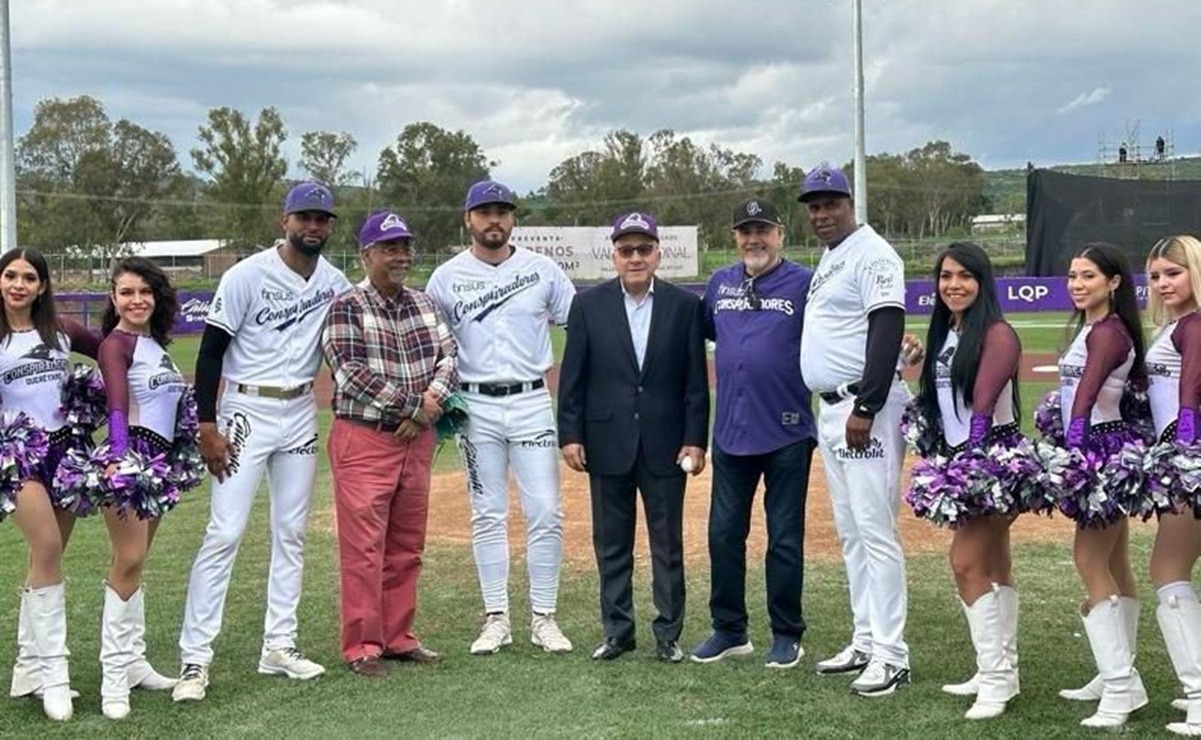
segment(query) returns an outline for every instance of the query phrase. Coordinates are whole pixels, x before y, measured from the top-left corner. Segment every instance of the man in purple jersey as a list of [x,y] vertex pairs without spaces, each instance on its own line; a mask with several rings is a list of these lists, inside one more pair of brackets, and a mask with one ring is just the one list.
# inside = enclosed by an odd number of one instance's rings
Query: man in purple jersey
[[766,573],[768,608],[773,639],[764,659],[769,668],[792,668],[804,654],[800,643],[805,627],[802,610],[804,514],[811,458],[816,444],[809,389],[804,386],[798,369],[802,319],[813,271],[782,258],[784,230],[775,206],[763,200],[751,198],[734,210],[733,234],[742,261],[712,275],[704,299],[707,338],[716,341],[717,400],[712,451],[713,475],[709,529],[712,635],[692,652],[693,661],[705,663],[752,653],[745,599],[746,545],[756,489],[761,477],[766,485],[764,500],[768,538]]

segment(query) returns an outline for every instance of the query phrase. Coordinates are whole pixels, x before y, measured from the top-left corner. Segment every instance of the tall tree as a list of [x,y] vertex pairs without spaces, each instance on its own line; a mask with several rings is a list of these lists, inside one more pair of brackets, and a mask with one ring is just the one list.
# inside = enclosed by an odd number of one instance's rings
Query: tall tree
[[348,132],[309,131],[302,134],[300,166],[307,172],[312,179],[325,183],[331,188],[335,188],[352,183],[359,177],[359,173],[346,171],[346,164],[358,146],[356,139]]
[[17,159],[22,191],[22,242],[46,249],[65,248],[82,256],[114,256],[125,242],[147,238],[142,228],[148,223],[160,200],[170,194],[181,171],[171,142],[164,134],[150,131],[125,119],[112,124],[99,101],[86,96],[69,99],[43,99],[36,108],[33,125],[20,140]]
[[205,197],[217,205],[212,219],[225,237],[240,247],[253,247],[271,242],[278,233],[279,207],[272,200],[287,170],[287,162],[282,153],[282,147],[287,135],[283,120],[273,107],[263,109],[253,124],[242,112],[228,107],[210,109],[207,123],[199,127],[198,137],[201,146],[190,151],[196,170],[209,179]]
[[428,121],[408,124],[397,137],[396,145],[381,150],[377,173],[377,187],[383,204],[396,208],[408,216],[416,237],[424,249],[439,250],[449,245],[460,243],[461,212],[459,206],[468,187],[474,182],[488,177],[490,169],[496,164],[488,161],[483,150],[470,135],[462,131],[447,131]]

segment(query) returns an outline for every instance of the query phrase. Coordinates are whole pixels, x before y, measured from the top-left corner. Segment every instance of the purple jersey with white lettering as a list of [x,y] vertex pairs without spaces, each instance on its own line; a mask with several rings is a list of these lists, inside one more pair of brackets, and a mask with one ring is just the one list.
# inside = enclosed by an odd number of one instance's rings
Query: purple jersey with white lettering
[[704,299],[707,338],[716,341],[717,392],[714,439],[724,452],[735,455],[766,454],[815,435],[810,393],[799,373],[800,344],[805,303],[813,273],[809,269],[783,259],[775,268],[752,279],[747,275],[741,263],[727,267],[711,275]]

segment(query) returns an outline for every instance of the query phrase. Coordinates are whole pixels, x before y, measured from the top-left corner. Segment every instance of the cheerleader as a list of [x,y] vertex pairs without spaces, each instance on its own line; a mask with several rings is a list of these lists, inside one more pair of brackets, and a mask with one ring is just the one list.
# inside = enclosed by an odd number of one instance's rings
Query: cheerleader
[[907,415],[908,435],[924,459],[914,468],[906,498],[918,516],[955,529],[949,557],[976,653],[977,673],[969,682],[944,686],[942,690],[957,695],[975,695],[975,702],[964,717],[983,720],[1003,714],[1007,701],[1019,692],[1017,657],[1018,596],[1013,584],[1010,557],[1009,528],[1018,510],[1023,490],[1039,469],[1031,448],[1019,431],[1017,382],[1022,347],[1014,330],[1003,318],[988,257],[979,246],[969,243],[955,243],[946,248],[935,261],[937,292],[926,344],[932,350],[923,363],[920,390]]
[[1074,562],[1088,594],[1080,612],[1099,674],[1084,688],[1060,691],[1062,698],[1099,701],[1096,713],[1080,722],[1087,727],[1116,727],[1124,724],[1129,714],[1147,704],[1146,692],[1133,662],[1137,637],[1139,606],[1128,556],[1128,516],[1143,513],[1145,497],[1142,474],[1143,449],[1136,429],[1143,420],[1133,416],[1124,400],[1129,381],[1141,386],[1145,378],[1143,338],[1130,266],[1123,252],[1111,245],[1099,243],[1086,246],[1071,260],[1067,283],[1078,321],[1078,332],[1059,362],[1060,390],[1049,394],[1037,416],[1047,442],[1039,446],[1046,456],[1045,499],[1078,523],[1074,541]]
[[61,560],[76,517],[73,509],[59,504],[51,495],[54,471],[68,451],[89,446],[91,433],[100,418],[103,398],[97,385],[89,402],[94,411],[88,415],[89,398],[71,398],[69,391],[87,389],[88,374],[72,375],[68,354],[73,351],[95,358],[99,339],[77,322],[57,317],[46,259],[32,250],[12,249],[0,257],[0,286],[5,310],[0,314],[0,452],[4,469],[0,481],[0,521],[10,515],[24,536],[29,552],[29,569],[21,594],[18,627],[18,652],[12,675],[11,697],[40,696],[48,718],[67,721],[73,714],[66,641],[65,596]]
[[[144,654],[145,619],[142,580],[143,567],[162,514],[174,506],[182,489],[198,483],[194,470],[178,470],[180,446],[194,445],[194,435],[178,424],[190,415],[182,412],[190,396],[186,383],[165,349],[177,310],[176,292],[161,269],[145,258],[131,257],[118,261],[113,272],[110,301],[101,322],[105,337],[99,348],[99,364],[106,388],[110,437],[91,457],[92,471],[103,470],[104,516],[113,552],[105,584],[101,631],[102,711],[108,718],[121,719],[130,712],[129,695],[135,676],[129,667]],[[93,477],[76,466],[65,466],[61,488],[67,489]],[[177,682],[159,675],[146,665],[154,679],[142,681],[143,687],[169,689]]]
[[1147,352],[1148,390],[1158,444],[1149,452],[1145,465],[1149,485],[1161,513],[1149,569],[1158,594],[1157,620],[1186,699],[1173,704],[1187,711],[1186,722],[1167,724],[1167,730],[1180,735],[1201,735],[1201,605],[1191,581],[1192,570],[1201,553],[1201,481],[1197,473],[1201,458],[1201,447],[1198,443],[1197,415],[1201,397],[1201,316],[1198,312],[1198,298],[1201,294],[1201,242],[1190,236],[1175,236],[1159,242],[1148,255],[1149,312],[1159,330]]

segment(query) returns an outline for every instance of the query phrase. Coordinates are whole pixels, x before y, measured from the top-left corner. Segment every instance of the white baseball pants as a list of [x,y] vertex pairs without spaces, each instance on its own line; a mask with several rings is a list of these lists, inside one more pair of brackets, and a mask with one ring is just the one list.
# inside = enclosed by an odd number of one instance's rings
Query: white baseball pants
[[223,611],[234,562],[263,473],[267,475],[270,507],[271,549],[263,646],[267,649],[294,647],[298,629],[296,616],[302,584],[305,535],[317,464],[317,408],[314,393],[288,400],[257,397],[226,390],[218,405],[218,426],[236,449],[236,470],[222,482],[212,481],[210,520],[192,568],[179,644],[182,663],[210,664],[213,656],[212,643],[222,627]]
[[897,381],[892,388],[886,404],[875,417],[871,432],[871,442],[866,450],[851,450],[846,446],[845,425],[853,407],[853,397],[831,405],[821,400],[818,418],[819,447],[847,574],[853,618],[853,648],[893,665],[909,668],[909,649],[903,637],[907,614],[907,595],[905,561],[899,537],[897,514],[900,497],[900,478],[906,444],[900,432],[900,416],[911,394],[903,382]]
[[560,501],[558,441],[551,397],[546,388],[526,393],[494,398],[476,393],[464,393],[469,409],[469,423],[459,438],[460,456],[466,473],[472,517],[473,550],[486,612],[508,612],[508,583],[510,560],[507,524],[509,497],[508,481],[511,468],[526,522],[526,549],[531,609],[544,614],[556,609],[563,536],[563,514]]

